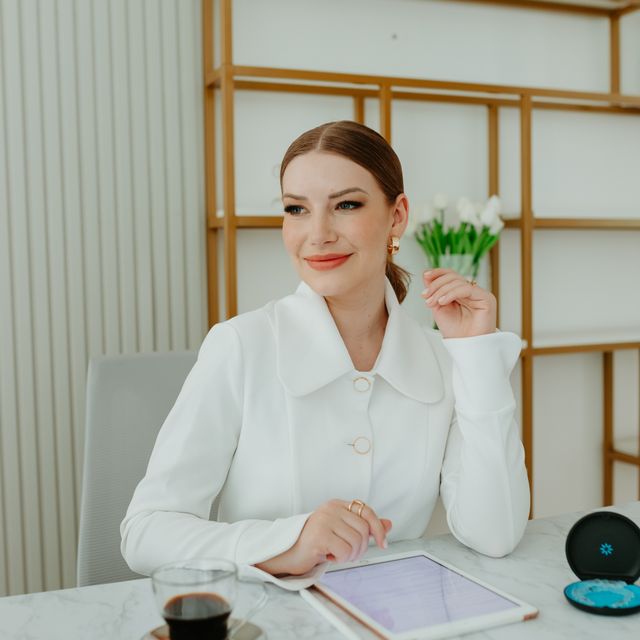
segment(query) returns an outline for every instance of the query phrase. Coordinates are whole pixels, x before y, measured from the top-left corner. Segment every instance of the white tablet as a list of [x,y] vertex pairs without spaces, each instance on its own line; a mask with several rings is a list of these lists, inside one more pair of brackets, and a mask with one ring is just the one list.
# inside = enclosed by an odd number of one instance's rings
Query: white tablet
[[424,552],[411,552],[384,556],[329,568],[314,587],[382,637],[391,640],[432,639],[444,638],[537,617],[538,609],[503,592]]

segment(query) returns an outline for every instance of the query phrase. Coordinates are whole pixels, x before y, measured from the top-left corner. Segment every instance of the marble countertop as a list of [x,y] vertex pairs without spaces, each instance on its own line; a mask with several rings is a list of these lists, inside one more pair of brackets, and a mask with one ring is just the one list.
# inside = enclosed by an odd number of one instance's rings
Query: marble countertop
[[[577,579],[567,564],[564,548],[566,536],[573,523],[587,512],[577,512],[529,522],[524,537],[515,551],[507,557],[498,559],[487,557],[466,548],[449,535],[391,544],[386,551],[370,548],[370,556],[421,549],[538,608],[541,614],[536,619],[463,636],[469,640],[558,639],[571,638],[609,640],[640,638],[640,614],[623,617],[598,616],[580,611],[569,604],[563,594],[563,587]],[[163,621],[156,609],[149,580],[143,579],[88,587],[0,598],[0,639],[7,640],[138,640]],[[297,594],[283,591],[268,584],[269,602],[255,617],[255,622],[265,631],[269,640],[338,639],[344,637]],[[623,514],[640,524],[640,501],[606,508]],[[363,640],[377,637],[336,608],[338,616]]]

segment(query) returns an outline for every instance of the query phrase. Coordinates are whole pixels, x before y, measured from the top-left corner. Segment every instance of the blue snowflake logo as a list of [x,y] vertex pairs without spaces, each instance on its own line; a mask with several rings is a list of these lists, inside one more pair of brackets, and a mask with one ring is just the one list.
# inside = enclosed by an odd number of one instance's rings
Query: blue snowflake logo
[[600,545],[600,553],[605,556],[610,556],[613,552],[613,548],[611,544],[605,542]]

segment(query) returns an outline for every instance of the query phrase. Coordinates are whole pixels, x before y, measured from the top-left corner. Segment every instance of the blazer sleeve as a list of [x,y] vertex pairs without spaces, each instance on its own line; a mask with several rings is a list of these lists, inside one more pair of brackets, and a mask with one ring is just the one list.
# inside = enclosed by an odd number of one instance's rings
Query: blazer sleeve
[[521,339],[514,333],[497,331],[496,333],[466,338],[443,339],[443,343],[452,358],[452,381],[455,400],[455,410],[447,441],[441,475],[441,493],[451,531],[458,540],[473,549],[489,556],[500,557],[510,553],[520,541],[527,523],[530,505],[530,491],[524,460],[524,450],[514,416],[516,405],[509,378],[521,351]]
[[[237,562],[245,576],[273,582],[287,589],[299,589],[311,585],[326,568],[320,565],[307,574],[279,579],[252,566],[286,551],[294,544],[310,514],[301,514],[272,521],[256,519],[225,523],[208,520],[212,504],[224,484],[237,444],[242,422],[243,390],[243,369],[242,348],[238,334],[230,323],[219,323],[211,329],[200,348],[196,363],[188,375],[176,401],[160,430],[148,464],[146,474],[137,487],[120,528],[122,556],[133,571],[146,575],[162,564],[197,557],[220,557]],[[247,485],[255,480],[247,477]]]

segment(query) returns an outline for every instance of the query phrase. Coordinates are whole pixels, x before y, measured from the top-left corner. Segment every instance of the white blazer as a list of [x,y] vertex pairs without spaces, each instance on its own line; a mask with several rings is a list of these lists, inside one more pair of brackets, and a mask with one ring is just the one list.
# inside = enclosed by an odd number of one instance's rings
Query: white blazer
[[[146,575],[162,563],[193,557],[225,557],[241,565],[244,573],[293,589],[308,587],[326,569],[326,562],[304,576],[278,579],[252,566],[291,548],[310,514],[325,501],[362,499],[380,516],[394,521],[388,541],[421,537],[424,532],[440,492],[450,529],[459,542],[495,558],[510,553],[521,539],[528,518],[530,494],[509,376],[520,354],[521,340],[515,333],[501,332],[474,337],[443,339],[437,331],[423,328],[403,311],[387,279],[385,300],[389,315],[381,350],[372,371],[356,371],[323,297],[302,282],[294,294],[215,325],[203,341],[198,358],[159,434],[144,477],[137,487],[121,527],[123,556],[133,570]],[[219,497],[218,513],[210,513],[215,497]]]

